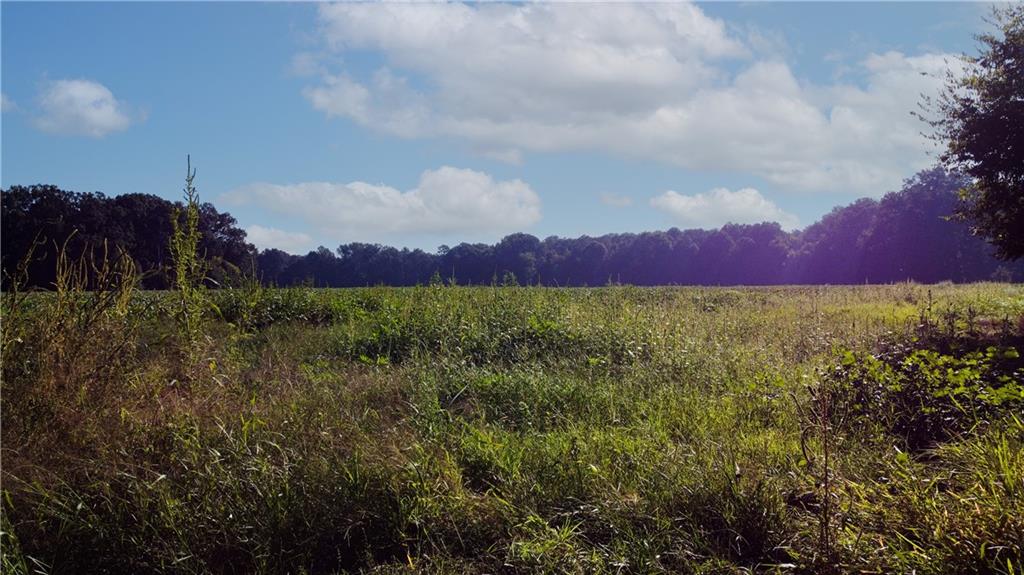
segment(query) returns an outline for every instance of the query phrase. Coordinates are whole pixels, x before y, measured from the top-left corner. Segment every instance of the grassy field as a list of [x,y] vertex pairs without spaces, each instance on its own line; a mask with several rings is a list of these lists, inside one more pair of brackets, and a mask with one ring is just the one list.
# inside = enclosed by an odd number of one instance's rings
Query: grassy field
[[[3,572],[331,573],[357,571],[388,573],[1024,573],[1024,362],[1024,286],[1002,284],[755,288],[594,288],[446,287],[333,290],[240,288],[199,293],[190,304],[174,293],[137,292],[113,283],[105,291],[5,296],[2,399]],[[203,306],[200,325],[183,325],[188,305]]]

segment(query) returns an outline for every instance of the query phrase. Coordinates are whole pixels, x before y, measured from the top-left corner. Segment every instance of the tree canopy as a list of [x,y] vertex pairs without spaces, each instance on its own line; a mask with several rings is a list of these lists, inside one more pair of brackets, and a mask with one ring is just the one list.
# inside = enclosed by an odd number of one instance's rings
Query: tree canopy
[[995,9],[993,22],[1000,32],[977,36],[981,47],[979,56],[962,56],[965,74],[950,73],[945,90],[937,103],[939,117],[929,121],[935,130],[934,136],[947,146],[941,158],[947,168],[963,173],[973,180],[964,189],[964,201],[958,212],[961,217],[970,222],[975,233],[988,239],[997,249],[996,255],[1008,260],[1024,257],[1024,3]]
[[[2,263],[5,285],[34,242],[39,242],[28,269],[28,285],[48,288],[54,281],[55,268],[54,259],[58,249],[63,248],[74,258],[87,249],[101,249],[105,241],[111,250],[118,248],[125,250],[143,273],[142,283],[144,288],[161,289],[169,286],[169,242],[175,203],[151,194],[133,193],[110,197],[100,193],[79,193],[62,190],[52,185],[11,186],[3,191],[0,212],[2,219]],[[230,214],[219,212],[210,202],[200,205],[199,220],[200,241],[199,252],[206,260],[209,267],[208,275],[216,281],[249,269],[257,254],[256,249],[246,241],[245,233]]]
[[[562,238],[554,235],[543,240],[526,233],[511,234],[494,245],[465,243],[441,247],[434,253],[366,243],[346,243],[333,250],[323,246],[304,255],[291,255],[275,248],[256,252],[230,214],[219,212],[210,204],[202,204],[200,216],[201,252],[205,255],[218,282],[256,262],[256,272],[266,284],[320,286],[425,285],[439,279],[451,283],[479,285],[514,282],[521,285],[598,286],[613,283],[640,285],[732,285],[888,283],[909,280],[924,282],[1011,279],[1024,280],[1024,263],[1004,263],[993,257],[993,247],[971,233],[967,224],[947,218],[958,205],[958,191],[971,180],[936,167],[907,179],[902,189],[877,200],[866,198],[836,209],[802,231],[786,232],[776,223],[745,225],[730,224],[714,230],[691,229]],[[71,235],[71,253],[106,240],[126,250],[147,273],[143,287],[166,288],[173,203],[152,195],[132,194],[108,198],[100,194],[67,192],[51,186],[14,187],[3,192],[3,268],[8,276],[38,233],[49,242],[44,252]],[[48,288],[53,282],[53,257],[32,263],[29,284]]]

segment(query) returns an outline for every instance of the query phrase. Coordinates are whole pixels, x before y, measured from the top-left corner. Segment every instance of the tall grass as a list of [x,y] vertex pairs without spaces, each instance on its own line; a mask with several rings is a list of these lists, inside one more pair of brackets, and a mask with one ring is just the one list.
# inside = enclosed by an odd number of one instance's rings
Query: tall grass
[[[971,408],[972,416],[922,444],[907,442],[899,416],[909,397],[947,402],[947,392],[965,382],[919,366],[973,367],[975,393],[954,393],[957,402],[988,400],[1000,376],[1020,377],[1004,351],[1019,345],[1024,288],[999,284],[755,289],[448,287],[439,283],[418,288],[209,290],[202,320],[205,338],[188,386],[176,384],[181,362],[173,318],[181,293],[129,293],[100,314],[99,301],[80,289],[73,309],[56,294],[26,297],[17,329],[23,342],[5,349],[3,372],[3,517],[0,538],[6,570],[209,573],[464,572],[636,573],[1019,572],[1024,534],[1020,464],[1024,434],[1015,397]],[[99,317],[86,329],[49,337],[76,316]],[[1003,351],[983,370],[973,353],[991,346]],[[902,361],[922,350],[935,355],[911,370]],[[46,366],[50,355],[69,368],[66,384],[54,385],[64,371]]]

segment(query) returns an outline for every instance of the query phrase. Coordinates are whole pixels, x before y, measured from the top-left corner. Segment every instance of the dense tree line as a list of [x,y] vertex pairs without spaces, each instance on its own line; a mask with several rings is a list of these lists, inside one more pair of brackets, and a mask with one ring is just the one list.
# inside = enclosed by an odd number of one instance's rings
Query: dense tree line
[[[776,223],[725,226],[716,230],[672,230],[573,238],[548,237],[542,240],[524,232],[510,235],[493,245],[464,243],[432,253],[365,243],[343,244],[333,251],[324,247],[300,256],[269,248],[257,254],[231,216],[204,203],[201,216],[202,246],[214,277],[230,277],[255,262],[258,274],[267,285],[306,284],[320,286],[413,285],[440,281],[474,285],[504,283],[575,286],[617,283],[638,285],[835,284],[882,283],[909,280],[925,282],[1001,279],[1024,280],[1024,262],[1008,263],[994,259],[992,246],[971,234],[967,224],[949,218],[959,203],[958,193],[968,182],[939,168],[917,174],[901,189],[878,200],[864,199],[836,209],[802,231],[786,232]],[[167,246],[173,203],[151,195],[131,194],[109,198],[99,194],[75,194],[49,186],[15,187],[3,192],[3,267],[8,275],[38,233],[50,242],[62,240],[75,230],[72,249],[101,243],[103,238],[128,250],[146,274],[145,287],[166,287]],[[35,261],[30,270],[30,285],[47,286],[53,281],[53,259]]]
[[[101,193],[78,193],[66,191],[50,185],[13,186],[3,191],[0,200],[0,239],[4,286],[6,287],[32,246],[36,243],[27,270],[27,286],[49,287],[54,283],[56,253],[63,248],[70,257],[78,258],[88,250],[100,257],[105,241],[110,257],[123,248],[133,259],[142,275],[142,284],[144,288],[162,289],[169,286],[169,247],[175,203],[151,194],[134,193],[108,197]],[[245,233],[230,214],[217,211],[213,204],[205,203],[200,206],[199,226],[201,233],[199,250],[205,257],[211,284],[251,270],[257,254],[256,249],[246,241]]]
[[727,225],[717,230],[677,230],[571,238],[549,237],[543,240],[527,234],[510,234],[495,245],[463,243],[450,248],[444,245],[435,253],[360,243],[341,245],[335,252],[323,247],[304,256],[291,256],[279,250],[264,250],[257,261],[265,282],[284,285],[308,282],[320,286],[406,285],[425,284],[438,278],[463,284],[516,283],[573,286],[618,283],[638,285],[706,285],[807,283],[856,284],[913,280],[922,282],[1024,279],[1024,265],[999,262],[983,239],[972,236],[966,224],[948,219],[958,206],[958,193],[968,182],[937,168],[908,179],[903,189],[879,200],[865,199],[837,208],[803,231],[787,233],[777,224]]

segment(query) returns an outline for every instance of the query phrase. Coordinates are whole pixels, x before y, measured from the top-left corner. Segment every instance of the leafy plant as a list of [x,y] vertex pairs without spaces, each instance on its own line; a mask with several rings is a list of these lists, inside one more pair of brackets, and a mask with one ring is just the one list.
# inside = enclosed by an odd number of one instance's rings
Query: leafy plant
[[199,251],[200,234],[199,227],[200,208],[197,190],[194,185],[196,171],[191,168],[190,155],[187,159],[187,169],[184,191],[185,206],[183,211],[176,206],[172,216],[173,230],[169,245],[174,273],[174,286],[178,300],[173,316],[178,328],[189,365],[194,364],[197,358],[197,347],[202,337],[202,326],[203,316],[208,304],[202,284],[205,274],[205,266]]
[[840,362],[828,371],[827,377],[834,386],[834,400],[851,416],[847,422],[850,427],[881,427],[900,438],[911,449],[926,448],[976,427],[986,425],[999,416],[1024,407],[1024,366],[1017,348],[991,346],[957,355],[944,354],[930,349],[913,349],[898,345],[878,354],[859,353],[847,350],[841,353]]

